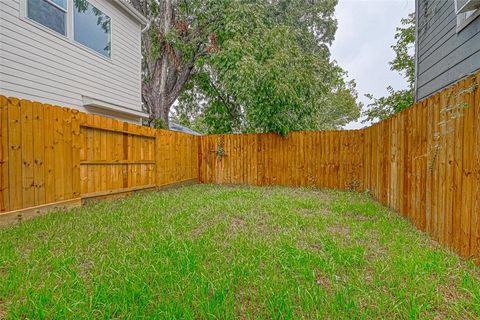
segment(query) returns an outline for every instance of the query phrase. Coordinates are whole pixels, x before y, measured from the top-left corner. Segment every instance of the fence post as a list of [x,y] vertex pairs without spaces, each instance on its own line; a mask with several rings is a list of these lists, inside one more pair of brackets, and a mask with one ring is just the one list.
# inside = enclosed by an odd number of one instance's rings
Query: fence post
[[475,178],[474,185],[475,187],[473,191],[474,195],[474,206],[472,212],[472,224],[471,241],[472,245],[470,254],[476,258],[477,263],[480,263],[480,86],[480,74],[477,74],[476,79],[477,88],[476,89],[473,105],[475,110],[475,122],[474,126],[475,130],[474,134],[475,138],[474,153],[475,151],[474,164],[475,168],[473,173]]
[[72,158],[73,164],[73,177],[72,175],[73,183],[73,198],[77,198],[81,196],[81,188],[80,165],[80,158],[81,142],[80,113],[76,110],[72,110],[72,138],[73,148],[72,150],[73,154]]

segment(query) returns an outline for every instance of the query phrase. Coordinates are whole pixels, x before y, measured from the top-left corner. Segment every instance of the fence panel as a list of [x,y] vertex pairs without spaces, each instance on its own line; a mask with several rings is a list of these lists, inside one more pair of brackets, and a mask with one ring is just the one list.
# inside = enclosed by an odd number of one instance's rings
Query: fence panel
[[73,140],[74,128],[79,128],[78,111],[65,108],[51,106],[13,98],[0,97],[1,144],[0,171],[0,212],[10,211],[73,199],[80,197],[80,190],[74,182],[75,170],[78,164],[74,155]]
[[365,138],[362,131],[339,131],[325,132],[292,132],[286,138],[273,134],[234,134],[206,136],[201,138],[200,165],[200,181],[205,183],[267,185],[304,186],[326,187],[344,189],[361,190],[364,185],[363,179],[364,153],[363,143]]
[[374,197],[384,204],[398,211],[413,222],[419,229],[427,232],[435,239],[451,248],[465,257],[473,256],[480,259],[480,189],[480,138],[479,93],[476,84],[480,82],[480,75],[476,75],[476,82],[473,77],[462,81],[382,122],[364,130],[365,137],[364,148],[364,184]]
[[80,165],[80,189],[83,197],[88,197],[140,189],[152,188],[156,186],[155,180],[156,172],[155,143],[156,138],[155,131],[152,129],[118,121],[112,119],[90,114],[82,114],[81,118],[79,143],[80,147],[79,153]]
[[161,186],[198,179],[198,143],[199,137],[187,134],[164,130],[156,130],[156,157],[158,165],[156,175],[156,185]]
[[88,198],[157,187],[192,180],[198,180],[198,137],[186,134],[154,129],[95,115],[89,114],[66,108],[0,96],[0,212],[4,213],[29,208],[34,211],[40,206],[63,203],[70,200]]

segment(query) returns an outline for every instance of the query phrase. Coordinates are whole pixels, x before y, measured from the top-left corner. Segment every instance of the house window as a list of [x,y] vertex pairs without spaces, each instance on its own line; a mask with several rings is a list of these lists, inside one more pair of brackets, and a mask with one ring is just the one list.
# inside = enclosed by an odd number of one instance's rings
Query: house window
[[455,0],[455,8],[457,16],[457,32],[459,32],[464,28],[471,22],[480,16],[480,0]]
[[79,43],[109,58],[111,55],[111,18],[85,0],[74,0],[74,10],[73,14],[74,22],[74,40]]
[[67,0],[27,0],[27,17],[43,25],[48,28],[57,32],[62,35],[66,36],[67,34],[66,30],[67,10]]

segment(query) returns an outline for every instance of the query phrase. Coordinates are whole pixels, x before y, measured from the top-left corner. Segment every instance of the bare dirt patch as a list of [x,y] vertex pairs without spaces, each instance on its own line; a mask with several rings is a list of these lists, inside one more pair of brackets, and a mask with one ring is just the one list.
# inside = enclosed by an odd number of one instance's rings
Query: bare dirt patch
[[334,287],[332,283],[331,278],[327,275],[322,273],[317,275],[316,276],[316,284],[320,287],[324,289],[328,294],[332,294],[334,290],[333,289]]
[[261,305],[257,300],[256,295],[257,289],[251,283],[245,287],[240,286],[235,290],[235,294],[236,302],[234,307],[236,315],[238,319],[250,319],[249,315],[256,314],[260,316],[263,312]]
[[362,222],[369,221],[373,221],[374,219],[374,217],[366,215],[363,214],[359,212],[350,211],[345,214],[345,215],[350,218],[356,221]]
[[245,227],[246,223],[246,222],[243,217],[236,216],[238,217],[235,217],[231,220],[229,228],[230,233],[236,233]]
[[7,311],[7,305],[1,298],[0,300],[0,319],[6,319]]
[[301,240],[297,242],[297,247],[305,250],[312,251],[313,251],[322,255],[324,254],[323,250],[323,246],[319,243],[315,242],[316,243],[309,243],[303,240]]
[[300,215],[305,217],[324,216],[326,216],[325,217],[330,215],[333,213],[331,211],[325,208],[299,208],[295,211]]
[[262,190],[263,194],[267,195],[278,195],[292,197],[296,198],[313,199],[321,201],[326,203],[330,203],[332,197],[326,192],[324,190],[313,188],[305,189],[307,188],[296,188],[296,189],[277,187],[272,188],[266,188]]
[[381,259],[387,257],[389,253],[388,249],[380,242],[380,237],[378,232],[371,230],[369,237],[358,240],[358,243],[364,247],[365,251],[365,258],[368,260],[372,260]]
[[327,226],[326,231],[333,236],[342,238],[349,237],[350,233],[350,229],[348,225],[339,223],[335,223]]
[[225,218],[225,214],[218,214],[212,219],[208,220],[204,220],[204,223],[203,223],[192,230],[191,234],[192,238],[196,239],[197,238],[201,236],[205,231],[214,226],[218,224]]
[[355,228],[343,223],[336,223],[326,226],[326,232],[334,238],[338,240],[341,245],[346,247],[354,245],[361,246],[364,250],[365,257],[367,260],[372,259],[372,260],[382,258],[388,256],[388,250],[380,241],[380,235],[374,230],[369,230],[369,233],[366,235],[359,235],[355,232]]

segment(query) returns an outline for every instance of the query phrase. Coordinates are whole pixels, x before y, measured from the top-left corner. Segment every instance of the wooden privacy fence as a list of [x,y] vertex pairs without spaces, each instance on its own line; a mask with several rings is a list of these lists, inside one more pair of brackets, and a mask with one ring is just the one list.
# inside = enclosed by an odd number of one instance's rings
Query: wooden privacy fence
[[473,256],[480,259],[480,90],[477,86],[480,82],[480,73],[477,76],[464,80],[400,113],[365,130],[364,161],[364,186],[382,203],[396,210],[406,217],[410,218],[418,228],[428,233],[435,239],[453,249],[464,257]]
[[348,189],[361,189],[363,185],[363,145],[364,133],[360,131],[321,131],[317,132],[293,132],[286,138],[273,134],[214,135],[202,137],[201,142],[201,153],[199,158],[200,172],[200,181],[208,183],[235,184],[301,186],[311,186],[323,188]]
[[434,238],[450,247],[465,257],[472,256],[480,258],[480,91],[477,87],[480,82],[480,74],[459,83],[367,129],[352,131],[295,132],[284,138],[271,134],[218,135],[202,137],[200,142],[199,171],[199,181],[210,183],[299,186],[310,186],[371,192],[376,199],[411,219],[418,228],[429,233]]
[[480,74],[463,81],[367,129],[349,131],[293,132],[286,139],[274,134],[215,135],[200,137],[143,127],[69,109],[0,96],[0,211],[4,212],[43,205],[156,187],[196,179],[204,183],[265,185],[310,186],[371,192],[376,199],[411,219],[418,228],[427,232],[465,257],[472,256],[480,258],[480,104]]
[[80,199],[158,187],[198,179],[198,137],[181,133],[153,129],[119,121],[109,118],[79,112],[71,109],[0,96],[0,212],[10,212],[22,209],[54,204],[59,205],[72,203],[77,204]]
[[113,119],[82,113],[80,117],[80,182],[81,194],[85,197],[90,197],[107,193],[113,190],[136,190],[146,188],[152,188],[156,186],[156,160],[155,156],[156,142],[156,133],[153,129],[115,121]]

